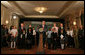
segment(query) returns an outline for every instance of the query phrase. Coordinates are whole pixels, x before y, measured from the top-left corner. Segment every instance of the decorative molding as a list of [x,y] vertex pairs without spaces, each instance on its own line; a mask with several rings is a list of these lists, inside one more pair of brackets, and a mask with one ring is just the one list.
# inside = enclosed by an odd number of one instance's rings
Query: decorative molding
[[53,16],[49,15],[51,16],[47,15],[29,15],[31,16],[26,16],[24,17],[33,18],[60,18],[57,16]]

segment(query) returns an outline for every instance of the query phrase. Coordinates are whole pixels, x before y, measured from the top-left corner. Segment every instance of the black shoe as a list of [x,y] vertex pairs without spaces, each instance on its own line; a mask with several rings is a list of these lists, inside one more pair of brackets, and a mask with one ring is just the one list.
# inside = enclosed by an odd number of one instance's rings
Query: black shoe
[[52,48],[47,48],[50,49]]

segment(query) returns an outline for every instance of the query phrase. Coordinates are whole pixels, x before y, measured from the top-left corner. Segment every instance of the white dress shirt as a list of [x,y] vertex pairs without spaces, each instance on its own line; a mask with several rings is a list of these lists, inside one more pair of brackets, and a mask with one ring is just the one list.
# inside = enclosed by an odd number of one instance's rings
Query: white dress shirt
[[34,29],[33,31],[33,35],[36,35],[36,31]]
[[12,36],[15,36],[18,31],[16,30],[18,29],[13,29],[9,32],[12,33]]
[[54,29],[55,28],[55,32],[59,33],[58,32],[58,27],[53,27],[51,28]]
[[73,36],[73,30],[70,30],[70,33],[69,33],[72,38]]
[[70,31],[68,29],[67,34],[68,35],[70,35]]

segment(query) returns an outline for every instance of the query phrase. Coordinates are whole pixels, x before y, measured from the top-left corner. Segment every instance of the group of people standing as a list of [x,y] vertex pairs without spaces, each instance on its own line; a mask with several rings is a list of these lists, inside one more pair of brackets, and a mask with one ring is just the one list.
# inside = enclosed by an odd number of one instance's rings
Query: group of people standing
[[79,28],[79,30],[77,26],[74,26],[74,30],[73,28],[71,29],[68,28],[67,33],[67,35],[66,35],[68,38],[68,45],[66,46],[76,48],[84,49],[84,30],[82,24]]
[[6,46],[10,47],[11,45],[11,48],[15,48],[16,46],[17,35],[18,36],[17,34],[18,32],[15,26],[11,26],[9,30],[8,29],[6,25],[2,25],[1,28],[1,47],[6,47]]
[[[27,30],[25,28],[23,23],[21,23],[21,26],[18,31],[19,31],[19,32],[18,36],[19,34],[18,38],[18,42],[17,40],[18,44],[17,42],[18,46],[17,44],[18,48],[27,48],[25,49],[30,48],[32,48],[35,44],[35,40],[37,43],[38,46],[38,39],[37,41],[34,39],[40,38],[39,37],[38,33],[39,33],[37,29],[37,33],[34,28],[34,26],[33,28],[30,24]],[[36,35],[36,38],[35,37]]]
[[6,41],[7,39],[6,38],[8,33],[8,29],[7,29],[6,25],[1,25],[1,47],[3,47],[7,46],[7,42]]
[[[6,41],[6,35],[9,34],[7,38],[7,42],[8,46],[11,46],[11,48],[16,48],[17,45],[17,48],[23,48],[28,49],[34,47],[36,44],[38,47],[39,43],[39,41],[40,37],[39,39],[40,35],[39,28],[43,28],[43,33],[42,31],[43,35],[43,47],[45,48],[47,45],[48,49],[56,49],[60,47],[61,49],[65,49],[66,46],[70,47],[71,46],[77,48],[82,48],[83,50],[84,46],[84,31],[81,25],[79,31],[75,25],[75,29],[73,29],[69,30],[69,29],[66,31],[63,26],[63,24],[60,24],[60,27],[57,27],[55,22],[54,24],[53,22],[53,27],[47,28],[49,27],[45,24],[45,21],[42,21],[42,25],[37,26],[37,28],[36,29],[30,25],[29,26],[27,30],[25,28],[24,23],[21,23],[20,28],[17,30],[15,26],[13,26],[9,29],[11,30],[9,30],[6,28],[2,26],[1,31],[3,31],[1,36],[2,42],[1,41],[1,46],[4,46],[3,42],[7,43],[6,42],[5,39]],[[48,28],[48,31],[47,29]]]
[[62,48],[60,49],[64,49],[65,45],[64,47],[65,41],[65,35],[66,33],[63,27],[63,23],[62,25],[61,23],[59,29],[56,25],[56,23],[54,23],[52,28],[49,28],[48,32],[47,30],[47,38],[48,46],[47,44],[49,50],[50,49],[56,49],[60,47]]

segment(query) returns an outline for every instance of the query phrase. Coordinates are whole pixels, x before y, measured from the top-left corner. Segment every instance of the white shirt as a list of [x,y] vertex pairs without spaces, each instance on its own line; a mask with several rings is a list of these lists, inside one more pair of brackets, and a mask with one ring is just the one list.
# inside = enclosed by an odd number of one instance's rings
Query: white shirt
[[15,36],[18,31],[16,30],[18,29],[13,29],[10,31],[12,34],[12,36]]
[[61,34],[60,38],[63,39],[64,36]]
[[50,38],[51,38],[51,35],[52,31],[48,31],[47,33],[47,37]]
[[34,29],[33,31],[33,35],[36,35],[36,31]]
[[70,31],[67,31],[67,35],[70,35]]
[[72,38],[73,36],[73,30],[72,31],[71,29],[69,34],[71,35]]
[[53,27],[51,28],[54,29],[55,28],[55,32],[59,33],[58,32],[58,27]]

